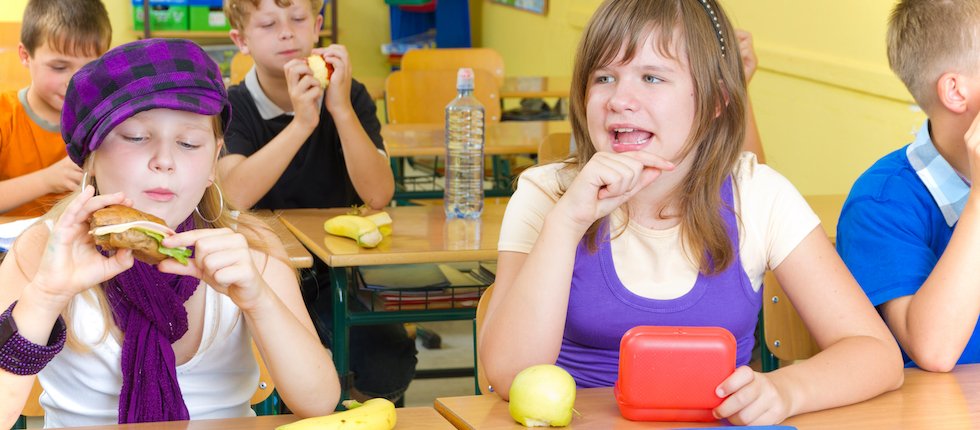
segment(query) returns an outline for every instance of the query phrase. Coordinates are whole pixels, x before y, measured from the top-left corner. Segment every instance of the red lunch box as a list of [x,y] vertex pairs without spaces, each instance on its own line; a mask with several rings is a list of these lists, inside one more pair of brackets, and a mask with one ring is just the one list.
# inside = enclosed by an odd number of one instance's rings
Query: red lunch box
[[715,421],[711,411],[724,400],[715,394],[716,388],[735,371],[736,343],[734,336],[724,328],[708,327],[637,326],[626,332],[621,341],[618,379],[613,390],[620,410],[624,418],[635,421]]

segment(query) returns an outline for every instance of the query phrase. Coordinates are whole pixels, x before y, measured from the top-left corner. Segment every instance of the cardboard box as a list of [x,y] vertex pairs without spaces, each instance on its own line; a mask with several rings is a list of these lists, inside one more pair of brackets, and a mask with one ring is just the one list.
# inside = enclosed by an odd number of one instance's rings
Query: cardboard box
[[[189,29],[188,0],[150,0],[150,30],[181,30],[185,31]],[[144,30],[143,15],[143,0],[132,0],[134,23],[134,29],[139,30]]]

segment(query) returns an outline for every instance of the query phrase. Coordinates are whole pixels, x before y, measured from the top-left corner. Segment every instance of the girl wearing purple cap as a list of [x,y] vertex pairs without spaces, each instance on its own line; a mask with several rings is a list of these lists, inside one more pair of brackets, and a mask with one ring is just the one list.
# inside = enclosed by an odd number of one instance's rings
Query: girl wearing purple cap
[[[58,205],[15,243],[0,269],[0,351],[0,428],[9,427],[24,405],[36,373],[45,391],[41,397],[46,427],[233,417],[254,415],[248,403],[258,384],[258,371],[250,348],[254,339],[285,403],[299,416],[327,415],[336,408],[340,385],[329,354],[320,343],[299,292],[296,274],[288,265],[283,246],[265,224],[244,214],[234,218],[220,191],[214,167],[222,145],[221,132],[228,126],[229,106],[218,68],[192,41],[151,39],[119,46],[80,70],[71,81],[62,116],[62,130],[71,158],[87,172],[82,189]],[[186,265],[170,258],[154,266],[134,260],[131,250],[105,251],[95,246],[88,220],[94,211],[115,204],[130,206],[162,218],[177,234],[163,240],[163,247],[191,247],[195,253]]]

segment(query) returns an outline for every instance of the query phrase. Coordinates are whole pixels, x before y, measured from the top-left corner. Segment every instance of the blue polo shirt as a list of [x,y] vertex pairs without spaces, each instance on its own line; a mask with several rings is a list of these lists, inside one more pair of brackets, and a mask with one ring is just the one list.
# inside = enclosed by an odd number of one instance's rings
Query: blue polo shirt
[[[925,123],[919,131],[914,142],[883,157],[858,178],[844,204],[837,228],[837,249],[843,260],[875,307],[898,297],[913,295],[927,279],[946,248],[969,194],[970,186],[938,153],[929,135],[929,122]],[[957,364],[980,362],[980,332],[976,328]],[[915,365],[903,351],[906,367]]]

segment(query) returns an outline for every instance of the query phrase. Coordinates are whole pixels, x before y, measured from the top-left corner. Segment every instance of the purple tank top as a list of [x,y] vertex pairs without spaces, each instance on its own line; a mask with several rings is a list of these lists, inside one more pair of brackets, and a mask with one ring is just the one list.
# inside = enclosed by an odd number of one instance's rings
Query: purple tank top
[[[668,326],[718,326],[729,330],[737,340],[737,366],[749,364],[754,343],[754,334],[761,305],[761,291],[754,291],[741,263],[736,216],[734,212],[731,178],[727,178],[721,189],[723,207],[721,213],[736,253],[736,260],[722,272],[709,276],[699,273],[692,290],[677,299],[660,300],[641,297],[629,291],[618,278],[612,259],[608,229],[604,233],[598,251],[594,254],[589,252],[583,239],[577,249],[562,345],[556,364],[569,372],[580,388],[613,386],[618,376],[619,351],[621,338],[629,328],[641,325]],[[632,260],[629,264],[644,264],[639,260]]]

